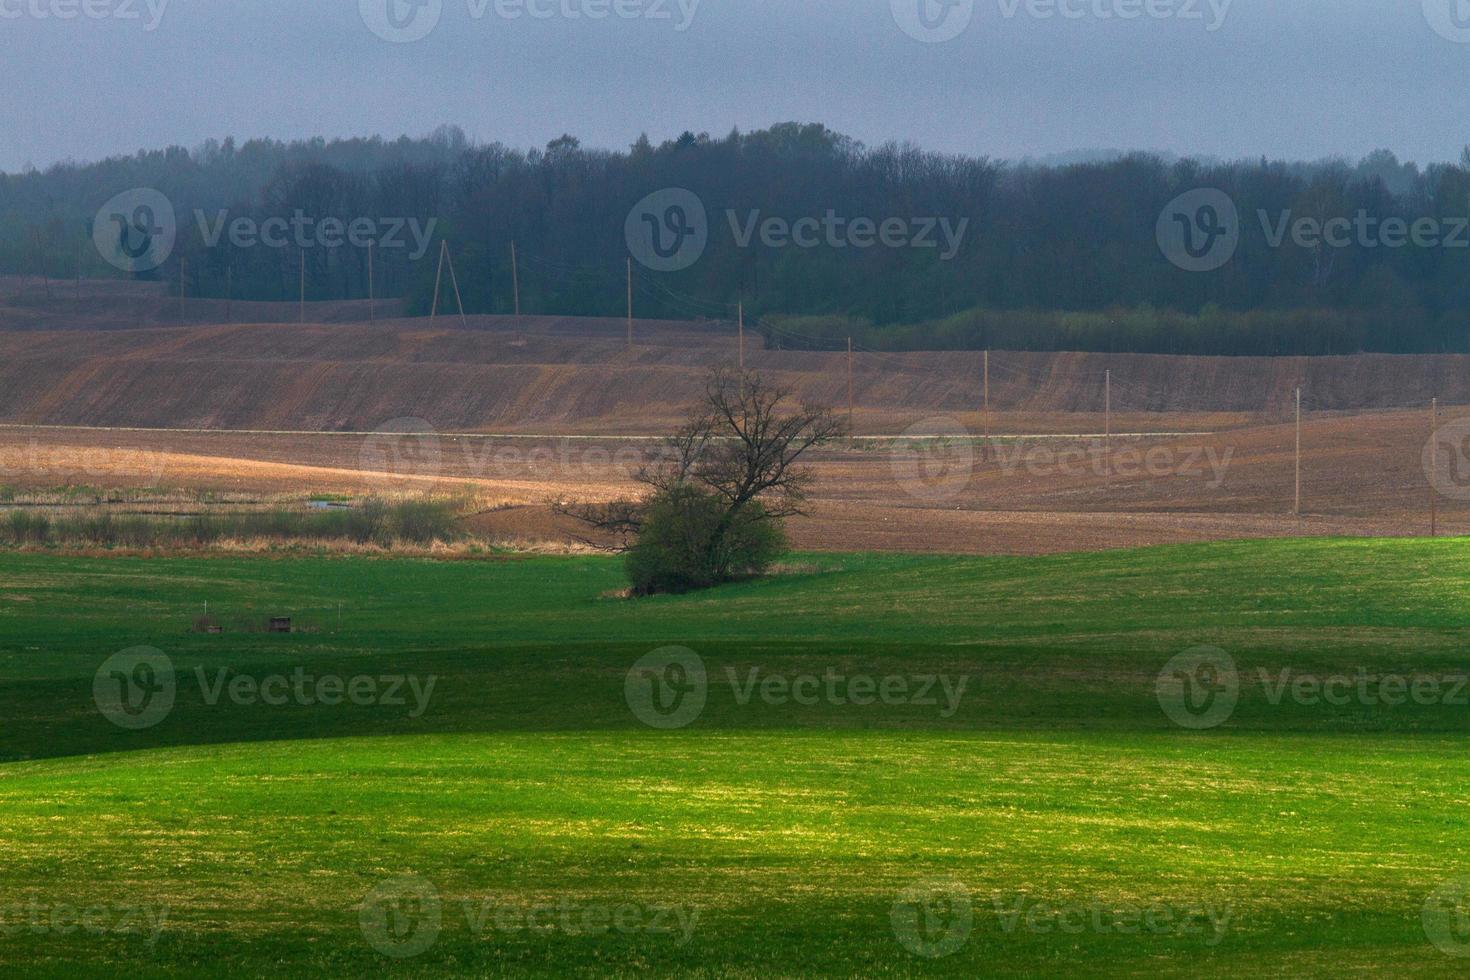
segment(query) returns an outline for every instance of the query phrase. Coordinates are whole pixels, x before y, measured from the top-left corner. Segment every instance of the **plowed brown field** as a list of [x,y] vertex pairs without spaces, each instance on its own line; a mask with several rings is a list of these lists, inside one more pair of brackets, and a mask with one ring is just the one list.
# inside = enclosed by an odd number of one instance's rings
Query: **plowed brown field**
[[[738,360],[737,336],[727,323],[637,321],[630,350],[624,320],[482,317],[366,323],[363,304],[310,306],[310,324],[168,324],[178,307],[152,286],[88,284],[68,301],[58,283],[49,301],[31,284],[1,283],[0,349],[0,486],[158,486],[298,493],[468,489],[499,509],[474,519],[485,533],[519,539],[565,539],[569,531],[545,506],[550,499],[603,499],[628,492],[635,462],[698,394],[706,368]],[[1429,434],[1428,399],[1470,405],[1470,357],[1221,358],[992,353],[989,431],[1004,438],[987,450],[966,440],[911,442],[878,438],[902,433],[980,436],[985,430],[981,355],[972,353],[858,354],[853,361],[856,444],[818,456],[813,515],[792,525],[797,544],[808,548],[1044,552],[1203,539],[1310,534],[1426,534],[1430,496],[1422,455]],[[759,349],[759,337],[747,336],[746,363],[814,401],[846,408],[847,355]],[[1291,403],[1298,383],[1305,391],[1302,518],[1291,516],[1295,481]],[[1456,493],[1437,498],[1441,533],[1470,532],[1470,505]],[[1104,371],[1112,371],[1112,452],[1103,445]],[[206,302],[190,300],[185,312],[224,318]],[[362,435],[404,429],[428,431],[426,436]],[[294,304],[261,304],[282,320]]]

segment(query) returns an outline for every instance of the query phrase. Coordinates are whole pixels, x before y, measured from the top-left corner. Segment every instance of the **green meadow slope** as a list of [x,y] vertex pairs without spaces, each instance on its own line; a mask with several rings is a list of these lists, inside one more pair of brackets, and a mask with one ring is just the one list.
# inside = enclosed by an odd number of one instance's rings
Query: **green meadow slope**
[[[593,558],[444,562],[315,558],[153,560],[0,555],[0,971],[73,977],[115,964],[141,976],[451,975],[1000,976],[1455,975],[1470,944],[1462,929],[1470,765],[1466,760],[1470,552],[1462,541],[1350,541],[1209,545],[1045,558],[803,556],[780,576],[695,596],[621,601],[617,562]],[[104,718],[96,694],[114,680],[103,661],[144,645],[166,659],[172,706],[154,725],[131,731]],[[1227,659],[1233,694],[1195,667],[1200,657]],[[1180,671],[1203,683],[1204,700],[1176,698]],[[695,676],[706,678],[697,712],[678,714]],[[297,633],[260,632],[269,616],[292,615]],[[222,634],[197,632],[206,607]]]

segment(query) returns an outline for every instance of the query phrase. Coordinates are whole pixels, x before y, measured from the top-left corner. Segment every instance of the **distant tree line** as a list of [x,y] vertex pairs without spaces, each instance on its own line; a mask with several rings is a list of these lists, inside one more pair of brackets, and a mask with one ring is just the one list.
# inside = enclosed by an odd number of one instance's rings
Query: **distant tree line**
[[[718,138],[690,133],[656,146],[644,137],[626,151],[592,150],[568,135],[532,151],[474,143],[450,126],[422,139],[218,142],[0,176],[0,272],[55,277],[117,275],[90,248],[91,220],[104,201],[129,187],[154,187],[175,202],[179,242],[165,266],[145,275],[178,283],[191,295],[271,300],[294,299],[304,256],[309,300],[365,298],[369,250],[349,242],[333,247],[240,245],[217,220],[335,219],[343,225],[369,218],[380,236],[394,221],[415,222],[434,238],[421,257],[406,232],[401,247],[372,250],[376,295],[406,297],[413,312],[429,311],[440,237],[449,242],[468,312],[507,313],[513,309],[511,244],[516,246],[522,310],[531,314],[619,316],[626,310],[626,219],[633,204],[660,188],[687,188],[706,206],[709,243],[698,261],[674,273],[634,266],[635,311],[643,317],[730,319],[739,301],[773,345],[841,347],[848,335],[876,349],[944,348],[1077,349],[1248,354],[1470,350],[1470,231],[1470,159],[1420,168],[1382,150],[1358,162],[1214,162],[1140,155],[1055,167],[932,153],[907,145],[865,146],[817,124],[791,124]],[[1212,272],[1188,272],[1170,263],[1156,240],[1156,224],[1169,201],[1200,186],[1223,189],[1238,207],[1241,241],[1230,261]],[[1434,221],[1437,244],[1385,244],[1380,234],[1361,234],[1363,214],[1373,223]],[[1327,223],[1334,217],[1358,224],[1341,245],[1280,234],[1282,219]],[[954,241],[929,227],[931,246],[915,247],[912,230],[942,218]],[[895,218],[911,233],[886,244],[874,231]],[[816,231],[802,248],[788,232],[803,218]],[[755,233],[772,217],[785,224],[786,235]],[[828,233],[834,216],[843,230],[835,240]],[[865,222],[867,246],[854,245]]]

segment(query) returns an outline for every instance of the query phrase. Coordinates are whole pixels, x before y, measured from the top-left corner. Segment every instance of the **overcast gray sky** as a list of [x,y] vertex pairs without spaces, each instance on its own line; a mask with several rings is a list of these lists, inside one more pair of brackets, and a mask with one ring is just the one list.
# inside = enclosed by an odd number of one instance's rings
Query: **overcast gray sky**
[[179,144],[193,146],[209,137],[424,134],[441,122],[458,123],[474,138],[530,147],[568,131],[592,146],[623,147],[645,130],[657,141],[687,129],[717,133],[789,120],[818,121],[870,143],[908,139],[935,150],[1018,158],[1086,148],[1143,148],[1202,155],[1314,158],[1386,147],[1420,162],[1455,158],[1470,132],[1470,0],[972,0],[806,0],[0,0],[0,170]]

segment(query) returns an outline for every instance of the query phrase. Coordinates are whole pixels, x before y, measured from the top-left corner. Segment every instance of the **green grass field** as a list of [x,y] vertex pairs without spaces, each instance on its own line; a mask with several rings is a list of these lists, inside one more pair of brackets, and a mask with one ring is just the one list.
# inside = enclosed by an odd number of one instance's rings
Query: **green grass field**
[[[1461,541],[1278,541],[1038,558],[800,556],[781,576],[703,594],[632,602],[617,598],[618,563],[591,558],[450,562],[333,558],[94,559],[0,555],[0,972],[59,977],[117,969],[142,976],[452,975],[1009,976],[1463,975],[1470,936],[1462,878],[1470,874],[1470,706],[1470,549]],[[1215,673],[1189,675],[1188,728],[1178,722],[1177,656],[1205,644],[1229,659],[1232,696]],[[155,724],[132,731],[98,692],[132,686],[173,700]],[[169,672],[97,671],[140,645],[166,656]],[[260,632],[268,617],[288,615],[298,632]],[[205,607],[224,633],[195,632]]]

